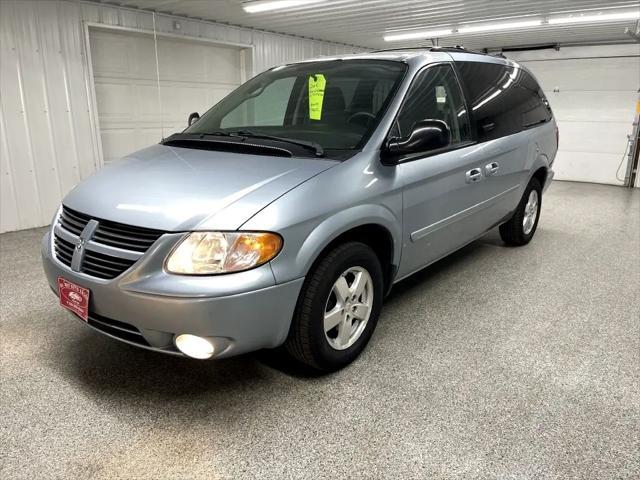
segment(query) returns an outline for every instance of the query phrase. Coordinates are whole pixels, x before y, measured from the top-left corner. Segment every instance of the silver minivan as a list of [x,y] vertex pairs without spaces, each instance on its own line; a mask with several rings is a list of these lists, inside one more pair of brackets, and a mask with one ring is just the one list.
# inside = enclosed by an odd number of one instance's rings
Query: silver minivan
[[549,104],[534,77],[518,63],[457,48],[423,48],[325,58],[280,66],[252,78],[201,116],[191,114],[188,129],[105,167],[68,193],[43,241],[42,256],[49,283],[62,305],[91,327],[113,338],[154,351],[202,359],[221,358],[259,349],[280,347],[294,359],[320,371],[336,370],[354,360],[372,337],[384,298],[393,284],[460,248],[497,226],[506,245],[527,245],[536,231],[543,193],[554,175],[551,168],[558,146],[558,131]]

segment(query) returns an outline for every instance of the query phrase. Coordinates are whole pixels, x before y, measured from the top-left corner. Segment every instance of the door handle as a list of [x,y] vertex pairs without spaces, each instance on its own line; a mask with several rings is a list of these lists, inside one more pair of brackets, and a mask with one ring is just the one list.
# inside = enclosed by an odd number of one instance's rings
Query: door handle
[[480,168],[475,168],[466,172],[465,176],[466,178],[466,183],[474,183],[480,181],[482,177],[482,173]]
[[493,175],[497,173],[499,169],[499,165],[497,162],[493,162],[488,164],[485,166],[485,176],[489,176]]

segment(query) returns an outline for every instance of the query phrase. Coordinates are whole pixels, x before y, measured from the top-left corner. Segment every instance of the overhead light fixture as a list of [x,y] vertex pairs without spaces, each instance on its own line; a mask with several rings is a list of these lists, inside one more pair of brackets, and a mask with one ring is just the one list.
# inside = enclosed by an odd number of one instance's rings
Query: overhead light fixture
[[552,17],[548,19],[548,24],[565,24],[584,23],[608,21],[630,20],[639,19],[640,17],[640,10],[633,11],[609,13],[593,14],[582,14],[558,17]]
[[421,31],[399,34],[385,35],[384,40],[389,42],[406,40],[417,39],[423,39],[436,38],[453,34],[453,29],[441,29],[443,30]]
[[458,29],[458,32],[462,34],[469,33],[488,32],[508,30],[539,26],[543,23],[541,19],[537,19],[533,20],[519,21],[514,22],[492,23],[465,26]]
[[257,0],[254,1],[243,3],[242,7],[246,13],[257,13],[294,7],[307,5],[326,1],[324,0],[271,0],[263,1]]

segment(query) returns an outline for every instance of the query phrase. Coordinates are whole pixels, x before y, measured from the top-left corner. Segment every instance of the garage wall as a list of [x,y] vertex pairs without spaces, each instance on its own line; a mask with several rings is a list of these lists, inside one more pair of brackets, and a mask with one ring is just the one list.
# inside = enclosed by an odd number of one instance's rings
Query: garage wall
[[[64,0],[22,1],[0,0],[0,232],[42,226],[49,223],[61,199],[77,182],[91,174],[102,165],[100,133],[96,127],[97,113],[93,95],[92,73],[88,58],[84,26],[86,22],[99,25],[122,27],[130,30],[149,31],[153,29],[152,13],[98,4]],[[177,17],[156,16],[156,31],[173,35],[198,38],[231,44],[253,45],[253,72],[248,72],[248,77],[280,63],[312,57],[363,51],[355,47],[311,40]],[[173,28],[176,20],[182,25],[179,31]]]
[[90,27],[89,40],[103,158],[105,164],[119,159],[131,152],[145,147],[158,141],[164,131],[165,135],[186,129],[188,115],[195,111],[202,111],[215,104],[240,85],[246,76],[245,59],[247,49],[201,41],[190,41],[181,37],[158,36],[158,69],[160,73],[161,94],[159,99],[157,84],[154,39],[152,35],[126,31]]
[[[560,147],[554,167],[557,179],[601,183],[619,185],[623,183],[616,178],[616,172],[624,155],[628,135],[632,133],[636,104],[640,87],[640,43],[599,46],[563,47],[558,51],[551,49],[507,53],[508,57],[526,66],[536,75],[550,102],[559,125],[560,133]],[[619,170],[618,177],[624,179],[627,156]]]

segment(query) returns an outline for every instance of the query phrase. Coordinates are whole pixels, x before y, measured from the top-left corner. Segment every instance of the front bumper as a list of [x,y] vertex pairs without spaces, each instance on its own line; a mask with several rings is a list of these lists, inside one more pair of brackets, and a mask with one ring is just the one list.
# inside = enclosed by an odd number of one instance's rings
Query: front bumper
[[264,348],[271,348],[282,344],[286,338],[303,278],[280,284],[276,284],[269,264],[244,272],[226,275],[200,277],[167,274],[162,268],[162,261],[177,239],[177,235],[168,234],[162,237],[140,260],[124,273],[112,280],[103,280],[72,270],[53,257],[50,231],[42,242],[42,256],[45,273],[52,289],[56,293],[58,275],[90,290],[90,315],[88,324],[101,332],[125,342],[156,351],[183,355],[175,348],[174,335],[185,333],[209,338],[215,345],[214,358],[222,358]]

